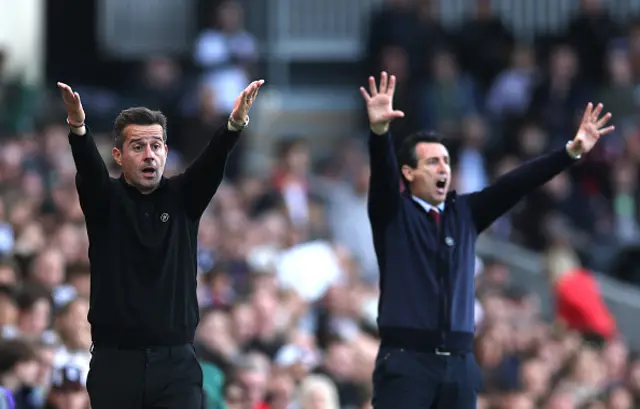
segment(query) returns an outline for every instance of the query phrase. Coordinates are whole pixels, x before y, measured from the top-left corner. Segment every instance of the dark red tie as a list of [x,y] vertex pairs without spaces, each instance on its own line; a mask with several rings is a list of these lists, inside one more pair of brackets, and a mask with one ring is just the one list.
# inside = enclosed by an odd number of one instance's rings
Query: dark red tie
[[429,210],[429,213],[435,222],[438,227],[440,223],[440,213],[436,210],[432,208],[432,209]]

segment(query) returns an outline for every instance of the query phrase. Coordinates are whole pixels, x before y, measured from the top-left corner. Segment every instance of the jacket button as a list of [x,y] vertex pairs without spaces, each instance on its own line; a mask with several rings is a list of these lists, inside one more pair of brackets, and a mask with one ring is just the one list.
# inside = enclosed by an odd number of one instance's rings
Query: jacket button
[[445,240],[446,245],[450,247],[452,247],[455,243],[454,239],[451,237],[446,237]]

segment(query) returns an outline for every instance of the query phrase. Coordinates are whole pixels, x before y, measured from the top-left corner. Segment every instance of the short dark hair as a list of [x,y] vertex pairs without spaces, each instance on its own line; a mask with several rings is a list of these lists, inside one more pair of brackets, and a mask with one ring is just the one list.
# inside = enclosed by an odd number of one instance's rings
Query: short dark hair
[[418,159],[416,150],[416,146],[420,143],[433,143],[444,144],[444,136],[433,131],[418,131],[406,137],[401,143],[397,153],[398,164],[400,168],[405,165],[409,166],[412,168],[416,168],[418,163]]
[[0,255],[0,268],[8,268],[12,269],[17,275],[19,273],[18,268],[18,266],[15,260],[12,256],[6,255]]
[[5,298],[10,300],[11,302],[17,306],[17,299],[18,293],[15,287],[8,285],[0,285],[0,298],[5,297]]
[[90,268],[88,264],[84,263],[74,263],[68,265],[66,269],[66,281],[69,282],[73,279],[79,277],[84,277],[90,275]]
[[214,266],[203,274],[204,283],[211,284],[216,278],[228,276],[229,267],[227,263],[223,262],[219,262],[214,264]]
[[47,289],[43,286],[39,284],[31,283],[27,283],[20,292],[17,296],[17,303],[19,310],[23,311],[27,311],[32,309],[38,301],[43,300],[47,301],[50,305],[53,304],[51,295]]
[[276,156],[281,159],[285,158],[290,152],[297,148],[302,147],[308,147],[308,140],[302,136],[294,135],[289,135],[279,140],[276,144]]
[[119,149],[122,149],[125,137],[123,132],[128,125],[160,125],[163,129],[163,139],[166,143],[167,137],[167,118],[161,111],[155,111],[145,107],[133,107],[121,111],[114,123],[114,146]]
[[37,358],[37,349],[30,343],[21,339],[11,339],[0,341],[0,375],[8,374],[16,365],[38,359]]

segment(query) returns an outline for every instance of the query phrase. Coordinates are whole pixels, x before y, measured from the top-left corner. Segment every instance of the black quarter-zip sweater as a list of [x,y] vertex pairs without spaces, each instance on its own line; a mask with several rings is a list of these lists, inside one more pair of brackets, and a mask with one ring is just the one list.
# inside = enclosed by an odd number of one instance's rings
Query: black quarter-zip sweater
[[368,207],[380,272],[380,292],[378,324],[382,345],[425,350],[446,349],[458,351],[471,351],[474,331],[474,295],[475,243],[478,235],[532,190],[548,181],[575,162],[563,148],[530,161],[503,176],[492,185],[478,192],[462,195],[450,192],[447,197],[439,228],[421,205],[413,200],[409,191],[400,192],[400,174],[390,135],[371,135],[369,142],[371,173]]
[[89,131],[82,137],[69,132],[69,141],[77,170],[76,182],[80,203],[85,217],[90,245],[91,286],[89,318],[94,344],[132,348],[175,345],[193,342],[199,316],[196,293],[197,255],[197,235],[200,218],[221,183],[227,158],[239,138],[239,132],[231,132],[224,126],[218,130],[202,153],[183,173],[171,178],[162,178],[159,187],[150,194],[143,194],[125,182],[124,178],[111,178]]

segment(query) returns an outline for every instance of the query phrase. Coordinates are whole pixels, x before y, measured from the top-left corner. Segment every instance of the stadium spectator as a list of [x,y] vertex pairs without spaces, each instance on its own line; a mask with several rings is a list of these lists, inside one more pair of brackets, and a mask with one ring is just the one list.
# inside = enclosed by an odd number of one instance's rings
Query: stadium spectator
[[33,345],[19,339],[13,339],[0,341],[0,384],[13,395],[16,408],[32,409],[39,406],[31,401],[30,397],[31,389],[37,385],[38,378],[40,367],[37,352]]
[[[640,281],[638,174],[640,159],[640,119],[636,85],[640,76],[640,25],[634,21],[627,27],[595,0],[581,1],[581,11],[568,22],[558,41],[540,38],[520,44],[507,21],[496,16],[485,0],[458,27],[437,16],[443,4],[432,0],[390,0],[371,17],[364,77],[384,69],[398,77],[396,104],[408,117],[391,128],[396,135],[405,135],[423,125],[442,128],[456,142],[452,148],[458,191],[476,190],[529,158],[564,142],[575,128],[575,114],[590,98],[601,99],[612,113],[618,130],[577,167],[553,180],[495,223],[488,234],[543,254],[548,262],[538,272],[550,279],[546,288],[532,286],[495,255],[477,260],[476,350],[485,381],[477,407],[483,409],[627,409],[640,407],[640,356],[628,344],[604,302],[592,271],[603,271],[636,286]],[[367,221],[366,187],[370,169],[361,140],[347,138],[320,156],[314,140],[294,132],[280,138],[273,134],[272,167],[253,175],[234,161],[233,179],[224,182],[201,221],[198,242],[198,288],[202,319],[196,335],[197,356],[203,368],[206,409],[369,409],[376,347],[377,269]],[[0,384],[13,393],[17,409],[87,409],[82,374],[89,362],[91,341],[86,316],[90,279],[87,266],[88,241],[77,197],[64,117],[47,105],[32,104],[30,88],[0,72]],[[142,104],[156,99],[172,112],[168,146],[178,148],[181,158],[168,158],[167,173],[177,173],[201,150],[210,133],[228,118],[229,97],[248,74],[258,70],[262,38],[245,27],[242,1],[206,1],[217,11],[199,15],[208,25],[195,40],[193,54],[197,74],[162,54],[142,60],[141,70],[122,80],[128,85],[143,77],[145,86],[126,93],[87,94],[87,108],[112,115],[122,102]],[[97,134],[99,148],[110,164],[111,140]],[[13,56],[7,49],[0,54],[0,67]],[[43,118],[36,129],[31,118]],[[329,158],[316,166],[318,157]]]

